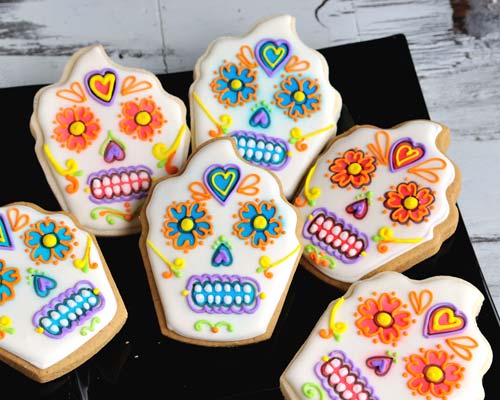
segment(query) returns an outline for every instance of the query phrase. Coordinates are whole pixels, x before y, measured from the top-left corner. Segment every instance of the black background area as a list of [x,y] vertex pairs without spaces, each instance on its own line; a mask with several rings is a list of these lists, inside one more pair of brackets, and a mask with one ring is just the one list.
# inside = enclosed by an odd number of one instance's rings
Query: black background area
[[[130,315],[126,324],[113,340],[91,359],[71,373],[45,384],[38,384],[4,364],[0,364],[0,385],[2,397],[13,396],[24,399],[127,399],[136,397],[174,399],[282,399],[279,387],[279,377],[304,341],[329,303],[344,294],[315,277],[299,265],[273,335],[266,342],[234,348],[207,348],[177,342],[161,335],[138,246],[139,234],[116,238],[97,238]],[[325,56],[330,67],[330,80],[342,96],[344,104],[338,134],[355,124],[372,124],[386,129],[408,120],[429,117],[407,43],[403,34],[320,50]],[[47,210],[56,211],[60,208],[47,183],[34,151],[34,140],[29,131],[29,122],[35,93],[41,86],[0,89],[4,144],[0,149],[4,188],[0,193],[1,205],[16,201],[30,201]],[[454,235],[444,243],[439,253],[404,273],[410,278],[419,279],[437,275],[451,275],[465,279],[480,289],[486,298],[477,321],[496,354],[500,354],[500,323],[461,217]],[[192,80],[192,72],[158,75],[165,88],[188,104],[187,93]],[[483,380],[488,399],[494,399],[497,385],[493,378],[500,376],[500,361],[496,359]]]

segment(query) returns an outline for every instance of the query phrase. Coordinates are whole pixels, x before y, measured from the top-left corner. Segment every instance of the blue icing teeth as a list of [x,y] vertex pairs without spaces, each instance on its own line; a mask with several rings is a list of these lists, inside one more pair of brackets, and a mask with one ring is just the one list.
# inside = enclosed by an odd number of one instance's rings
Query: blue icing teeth
[[39,331],[47,336],[54,338],[61,338],[71,331],[78,325],[80,325],[87,320],[104,306],[104,298],[93,286],[89,281],[79,281],[76,285],[53,299],[33,316],[33,323]]
[[247,131],[235,131],[229,135],[235,139],[240,154],[244,159],[254,164],[268,168],[272,170],[280,170],[285,167],[289,160],[288,152],[289,152],[288,144],[284,141],[278,138],[273,138],[265,135]]
[[194,275],[190,278],[187,284],[187,300],[190,308],[197,313],[208,313],[227,314],[231,313],[238,314],[255,312],[260,303],[260,292],[259,284],[253,278],[236,275],[211,275],[205,274],[200,276]]

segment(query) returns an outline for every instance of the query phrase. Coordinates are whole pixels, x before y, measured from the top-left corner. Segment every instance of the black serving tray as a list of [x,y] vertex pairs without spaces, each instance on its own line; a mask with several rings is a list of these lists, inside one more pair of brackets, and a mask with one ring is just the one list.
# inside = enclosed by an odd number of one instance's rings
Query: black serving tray
[[[128,310],[129,317],[124,327],[106,347],[79,368],[56,380],[45,384],[38,384],[4,364],[0,364],[0,385],[2,398],[41,399],[127,399],[136,397],[170,399],[283,399],[279,387],[279,377],[304,341],[329,303],[343,293],[320,280],[299,266],[292,283],[273,336],[265,342],[234,348],[206,348],[177,342],[161,335],[138,246],[139,234],[116,238],[97,238]],[[330,65],[330,81],[342,95],[344,104],[338,132],[342,132],[354,124],[370,124],[388,128],[407,120],[429,117],[407,43],[403,34],[321,50]],[[3,188],[0,192],[0,205],[15,201],[29,201],[54,212],[60,208],[47,183],[34,151],[34,140],[29,131],[29,123],[34,95],[41,86],[0,89],[0,96],[3,144],[0,148],[0,160]],[[439,253],[404,273],[410,278],[421,279],[436,275],[451,275],[465,279],[477,287],[486,297],[478,319],[479,327],[492,346],[495,354],[500,355],[500,322],[476,257],[461,216],[454,235],[444,243]],[[188,105],[187,94],[192,78],[192,72],[158,75],[166,90],[182,98]],[[487,399],[497,399],[496,392],[500,370],[500,357],[495,359],[484,380]]]

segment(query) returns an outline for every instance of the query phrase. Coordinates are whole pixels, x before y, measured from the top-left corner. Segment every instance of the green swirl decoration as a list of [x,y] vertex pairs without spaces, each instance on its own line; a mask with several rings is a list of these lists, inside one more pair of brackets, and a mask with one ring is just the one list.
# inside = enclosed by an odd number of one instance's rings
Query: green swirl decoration
[[228,332],[233,332],[234,330],[234,326],[230,323],[225,321],[221,321],[216,323],[215,324],[207,320],[200,320],[196,322],[195,321],[194,328],[197,332],[202,330],[204,326],[208,326],[212,332],[213,333],[217,333],[219,332],[221,327],[225,327]]
[[317,384],[308,382],[308,383],[303,384],[301,389],[303,394],[309,399],[311,399],[315,398],[319,400],[324,400],[325,398],[325,393],[322,388],[318,385]]
[[320,250],[315,246],[311,244],[307,244],[304,249],[305,254],[309,256],[309,260],[310,259],[320,266],[326,267],[330,269],[335,269],[335,260],[330,256],[326,254]]

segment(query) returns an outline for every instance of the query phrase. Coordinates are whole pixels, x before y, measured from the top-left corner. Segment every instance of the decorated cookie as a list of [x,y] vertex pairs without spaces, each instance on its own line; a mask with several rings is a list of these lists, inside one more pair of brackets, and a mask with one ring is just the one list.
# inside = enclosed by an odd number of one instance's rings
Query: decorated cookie
[[458,211],[455,204],[460,188],[460,173],[443,153],[449,145],[449,130],[441,124],[426,120],[414,120],[402,124],[392,129],[383,129],[372,126],[357,126],[337,137],[325,152],[321,155],[305,177],[301,191],[295,201],[305,221],[300,237],[304,246],[303,263],[310,271],[331,284],[345,289],[353,282],[382,270],[405,270],[436,253],[443,242],[455,231],[458,221]]
[[186,125],[186,110],[181,100],[165,92],[159,80],[151,73],[144,70],[127,68],[116,64],[107,56],[102,46],[96,45],[81,50],[72,57],[58,83],[42,88],[37,94],[34,101],[34,110],[31,120],[31,129],[36,141],[35,149],[48,181],[62,208],[74,214],[85,227],[97,235],[116,236],[137,232],[140,227],[138,216],[143,201],[155,179],[177,172],[186,160],[190,142],[190,135]]
[[254,166],[240,158],[233,140],[226,138],[213,140],[198,148],[189,160],[185,169],[180,175],[163,179],[155,183],[140,216],[143,227],[140,242],[141,249],[162,333],[177,340],[207,346],[233,346],[262,341],[271,336],[302,251],[297,235],[299,224],[297,212],[283,197],[279,183],[275,176],[263,168]]
[[94,236],[82,228],[72,216],[63,212],[48,212],[33,204],[19,202],[0,207],[0,359],[33,380],[47,382],[73,370],[92,356],[114,337],[126,320],[127,312]]
[[289,198],[295,191],[302,176],[327,142],[335,135],[341,108],[341,97],[329,82],[329,70],[325,59],[320,53],[304,44],[299,38],[295,30],[295,19],[287,14],[260,21],[252,30],[242,37],[223,37],[212,43],[206,52],[197,62],[194,73],[195,80],[190,89],[191,127],[193,131],[193,141],[196,146],[214,137],[229,136],[236,141],[239,153],[245,160],[273,171],[281,181],[285,195]]
[[466,281],[454,277],[440,276],[419,281],[406,278],[402,273],[385,271],[373,277],[353,284],[345,295],[331,303],[280,378],[280,387],[287,400],[305,399],[360,400],[389,400],[393,399],[440,400],[484,399],[482,378],[492,363],[492,349],[477,327],[476,320],[484,298],[480,291]]

